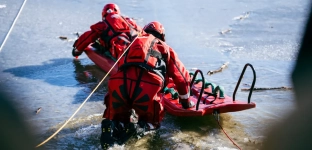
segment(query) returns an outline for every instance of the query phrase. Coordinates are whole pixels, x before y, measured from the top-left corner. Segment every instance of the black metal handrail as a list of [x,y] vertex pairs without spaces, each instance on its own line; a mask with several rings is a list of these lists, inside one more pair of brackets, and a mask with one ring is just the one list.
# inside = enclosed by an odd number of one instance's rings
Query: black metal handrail
[[254,69],[252,65],[248,63],[244,66],[244,67],[241,74],[236,86],[236,87],[233,94],[233,101],[235,101],[235,97],[238,87],[240,84],[242,78],[244,74],[247,67],[248,66],[250,66],[253,72],[254,79],[253,80],[250,90],[248,97],[248,103],[250,103],[250,100],[252,93],[256,80],[256,74]]
[[204,76],[201,70],[196,70],[192,80],[190,84],[190,89],[192,89],[192,87],[198,73],[199,71],[202,77],[202,86],[199,97],[198,96],[198,100],[196,106],[196,110],[198,110],[199,105],[202,95],[204,91],[205,81]]

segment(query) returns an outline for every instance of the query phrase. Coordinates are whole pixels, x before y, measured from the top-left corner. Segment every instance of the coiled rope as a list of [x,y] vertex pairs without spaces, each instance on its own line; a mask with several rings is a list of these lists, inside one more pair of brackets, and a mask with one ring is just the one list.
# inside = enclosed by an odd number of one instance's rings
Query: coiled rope
[[44,141],[36,146],[36,148],[41,146],[47,142],[63,129],[68,123],[76,114],[82,107],[87,101],[91,96],[97,89],[102,83],[109,74],[119,61],[122,57],[128,50],[129,48],[133,43],[140,35],[138,35],[129,45],[124,51],[121,55],[116,61],[115,63],[103,78],[99,83],[89,95],[79,107],[69,119],[60,127],[57,131]]
[[19,16],[22,11],[22,9],[23,9],[25,5],[27,0],[24,0],[24,1],[21,7],[20,8],[20,9],[13,22],[6,36],[5,37],[5,38],[0,47],[0,53],[9,36],[17,20]]

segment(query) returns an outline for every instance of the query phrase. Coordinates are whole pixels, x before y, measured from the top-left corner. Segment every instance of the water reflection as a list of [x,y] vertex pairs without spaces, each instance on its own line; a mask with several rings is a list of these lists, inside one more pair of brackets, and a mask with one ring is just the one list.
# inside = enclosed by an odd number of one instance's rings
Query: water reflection
[[[86,88],[84,89],[83,89],[76,94],[74,103],[80,103],[85,99],[81,99],[81,96],[87,97],[96,87],[106,74],[106,73],[102,71],[101,69],[94,64],[90,64],[84,65],[82,63],[79,59],[73,59],[72,61],[74,68],[74,74],[75,78],[77,81],[79,86]],[[107,87],[109,76],[108,76],[96,90],[93,94],[89,101],[103,101],[104,96],[107,92]]]
[[[25,78],[33,80],[40,80],[52,85],[63,87],[75,87],[73,88],[81,87],[81,89],[75,94],[73,104],[82,103],[85,99],[94,89],[102,79],[106,73],[101,70],[95,65],[87,59],[76,59],[62,58],[60,59],[54,59],[44,62],[40,65],[20,66],[21,67],[10,68],[3,71],[3,72],[12,74],[17,77]],[[106,89],[109,76],[99,87],[92,96],[89,101],[102,101],[107,89]],[[25,81],[23,82],[25,85],[29,84],[33,82]]]
[[[68,64],[71,63],[71,59],[66,58],[62,58],[60,59],[54,59],[44,62],[40,65],[21,66],[4,70],[3,72],[10,73],[17,77],[28,78],[28,79],[37,80],[41,80],[46,82],[52,85],[61,86],[72,86],[73,83],[71,82],[69,73],[72,69],[68,68]],[[65,80],[68,82],[63,82]]]

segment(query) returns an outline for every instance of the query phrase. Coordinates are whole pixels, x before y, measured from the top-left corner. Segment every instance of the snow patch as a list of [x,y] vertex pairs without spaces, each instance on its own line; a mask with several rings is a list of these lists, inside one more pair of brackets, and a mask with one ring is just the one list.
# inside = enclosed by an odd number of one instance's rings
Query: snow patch
[[7,5],[0,5],[0,9],[3,8],[7,7],[5,6]]

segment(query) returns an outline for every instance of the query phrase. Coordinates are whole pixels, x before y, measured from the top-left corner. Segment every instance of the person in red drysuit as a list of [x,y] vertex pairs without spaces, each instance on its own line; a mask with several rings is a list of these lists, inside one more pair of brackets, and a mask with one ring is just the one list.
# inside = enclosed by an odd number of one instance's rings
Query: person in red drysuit
[[[179,94],[179,100],[182,105],[182,107],[186,109],[190,107],[192,107],[195,105],[189,100],[190,94],[190,88],[189,90],[190,84],[190,78],[189,73],[186,69],[183,63],[179,60],[178,56],[174,50],[170,47],[169,46],[170,57],[169,64],[168,62],[167,69],[167,81],[169,77],[174,80],[173,81],[176,86],[177,90]],[[165,30],[163,26],[160,22],[156,21],[153,21],[146,25],[143,29],[146,33],[149,33],[153,35],[164,42],[165,42]]]
[[[120,14],[120,10],[117,4],[110,3],[105,5],[102,11],[102,20],[90,26],[90,30],[85,32],[77,39],[73,45],[72,56],[76,57],[82,54],[85,49],[90,45],[103,53],[108,51],[113,58],[119,58],[122,53],[135,38],[143,32],[142,28],[137,25],[131,18],[125,17]],[[112,120],[104,119],[102,123],[101,145],[104,150],[115,141],[112,137],[111,133],[108,133],[108,131],[113,131],[114,129]]]
[[[119,71],[110,77],[108,84],[108,93],[105,98],[106,109],[103,117],[105,118],[102,123],[105,122],[109,130],[105,130],[106,134],[102,136],[104,143],[107,147],[113,143],[113,140],[109,140],[108,136],[113,137],[118,131],[109,129],[119,128],[122,126],[128,125],[128,129],[135,128],[133,122],[137,123],[141,127],[145,129],[150,130],[159,128],[164,115],[164,111],[161,99],[161,92],[169,81],[169,78],[173,79],[178,91],[181,103],[184,109],[195,106],[189,99],[190,93],[190,77],[188,72],[172,48],[165,43],[164,35],[164,29],[159,22],[152,22],[144,27],[144,31],[150,34],[143,34],[134,41],[133,42],[125,56],[118,62]],[[132,134],[130,129],[122,136],[126,136]],[[134,112],[137,120],[133,121],[133,114]]]
[[[148,71],[137,65],[126,63],[123,59],[119,64],[119,72],[111,77],[108,85],[109,91],[105,98],[106,109],[103,116],[102,127],[101,142],[102,148],[107,148],[115,142],[117,134],[126,134],[124,135],[119,135],[119,138],[130,134],[126,132],[132,127],[124,128],[135,120],[132,116],[130,110],[136,110],[131,112],[138,115],[137,121],[145,128],[153,129],[159,127],[164,114],[162,105],[160,101],[160,93],[170,77],[173,79],[177,86],[180,94],[180,102],[185,109],[186,109],[195,105],[188,101],[189,93],[189,76],[187,71],[177,57],[176,53],[164,42],[164,38],[163,28],[156,28],[161,30],[160,35],[163,36],[162,40],[154,39],[149,35],[143,35],[147,39],[153,39],[154,43],[149,45],[163,56],[158,60],[160,62],[154,71]],[[86,32],[80,36],[78,40],[74,43],[73,56],[79,56],[88,45],[98,40],[100,45],[106,50],[108,50],[112,56],[117,59],[122,53],[137,36],[141,34],[145,34],[143,30],[130,19],[121,16],[119,8],[116,4],[108,4],[103,7],[102,16],[103,20],[91,26],[91,30]],[[149,26],[153,24],[153,23],[146,26],[145,30],[151,29]],[[154,32],[153,35],[158,36]]]
[[91,44],[95,43],[105,51],[109,51],[111,55],[115,58],[119,57],[117,54],[124,50],[133,39],[142,32],[142,28],[137,25],[134,20],[128,17],[125,17],[120,14],[120,10],[117,4],[110,3],[105,5],[102,11],[102,20],[90,26],[90,30],[83,33],[75,42],[73,46],[72,55],[77,57],[77,56],[81,55],[84,50]]

